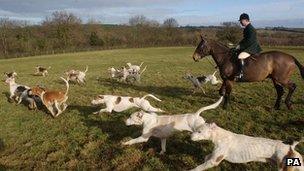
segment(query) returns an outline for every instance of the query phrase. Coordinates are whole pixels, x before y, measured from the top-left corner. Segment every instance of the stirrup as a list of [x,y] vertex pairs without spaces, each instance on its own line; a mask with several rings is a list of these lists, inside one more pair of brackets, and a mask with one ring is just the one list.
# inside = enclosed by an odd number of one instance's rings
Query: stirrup
[[239,82],[243,82],[244,81],[244,77],[243,73],[238,74],[240,75],[235,76],[235,81]]

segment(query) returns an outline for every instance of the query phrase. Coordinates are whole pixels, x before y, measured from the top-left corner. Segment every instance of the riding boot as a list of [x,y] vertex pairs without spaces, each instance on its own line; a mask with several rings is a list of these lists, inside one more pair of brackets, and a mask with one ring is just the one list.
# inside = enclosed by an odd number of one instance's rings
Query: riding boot
[[236,77],[237,81],[242,81],[243,79],[243,75],[244,63],[244,59],[240,59],[239,64],[239,72]]

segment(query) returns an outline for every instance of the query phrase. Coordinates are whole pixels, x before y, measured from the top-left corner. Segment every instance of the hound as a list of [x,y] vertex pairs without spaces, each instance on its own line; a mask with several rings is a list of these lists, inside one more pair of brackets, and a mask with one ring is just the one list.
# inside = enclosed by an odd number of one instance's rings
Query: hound
[[139,66],[137,65],[132,65],[131,63],[127,63],[127,65],[129,68],[130,69],[134,71],[135,72],[139,72],[141,67],[142,66],[144,62],[142,62]]
[[88,67],[87,65],[85,71],[75,70],[70,70],[65,72],[65,73],[67,76],[67,80],[69,81],[73,81],[78,83],[79,84],[85,84],[86,80],[85,78],[86,76],[86,72],[88,71]]
[[122,71],[118,69],[113,68],[115,67],[111,67],[107,69],[109,70],[108,71],[110,75],[110,78],[115,78],[122,79],[122,78],[124,75]]
[[47,69],[48,69],[52,68],[50,66],[47,68],[45,68],[41,66],[37,66],[35,67],[36,69],[36,73],[35,71],[34,75],[42,75],[44,77],[48,75],[48,73]]
[[194,94],[196,91],[196,89],[198,89],[202,90],[203,93],[206,94],[202,86],[202,85],[207,83],[209,82],[213,85],[215,85],[219,83],[221,83],[221,81],[217,79],[215,75],[217,71],[216,71],[211,75],[195,77],[193,76],[189,73],[188,72],[184,78],[183,76],[183,78],[191,81],[194,87],[193,92]]
[[36,109],[37,107],[34,97],[29,94],[30,87],[29,87],[25,85],[21,85],[16,83],[14,77],[10,77],[5,80],[5,83],[9,85],[10,93],[9,99],[13,101],[16,101],[18,105],[19,104],[23,101],[27,101],[29,104],[28,108],[31,109]]
[[194,87],[194,89],[192,91],[193,95],[196,91],[196,89],[200,89],[204,94],[206,94],[204,88],[203,90],[202,83],[205,81],[206,77],[207,76],[195,77],[192,75],[188,73],[187,73],[185,77],[182,78],[189,80],[190,80]]
[[146,111],[153,112],[163,112],[163,110],[156,108],[152,106],[151,105],[148,100],[144,99],[147,97],[151,97],[158,101],[162,101],[159,99],[151,94],[149,94],[142,97],[143,98],[135,97],[127,97],[108,95],[98,95],[95,99],[91,101],[91,104],[94,105],[105,104],[106,106],[106,108],[96,112],[93,113],[95,114],[99,114],[103,112],[107,112],[111,113],[114,109],[115,112],[121,112],[125,110],[127,110],[134,107],[140,108]]
[[[269,139],[258,137],[253,137],[240,134],[236,134],[219,127],[214,123],[210,124],[204,124],[199,130],[195,132],[191,136],[192,141],[207,140],[211,140],[215,144],[215,148],[213,152],[205,157],[205,162],[197,167],[192,171],[197,171],[206,170],[213,167],[219,165],[221,161],[226,160],[233,163],[245,163],[253,161],[265,162],[270,159],[271,161],[276,162],[279,168],[278,170],[286,170],[290,169],[293,170],[304,171],[303,160],[302,156],[295,150],[295,146],[300,142],[295,142],[291,145],[284,144],[282,141]],[[286,166],[285,158],[298,158],[302,166],[292,167]]]
[[147,65],[142,71],[136,72],[135,71],[131,72],[130,71],[128,72],[125,80],[128,82],[131,82],[132,79],[134,83],[135,82],[140,82],[141,78],[141,76],[145,71],[147,67]]
[[212,75],[208,75],[205,80],[204,83],[211,82],[212,85],[216,85],[220,83],[222,83],[222,81],[217,79],[215,75],[217,71],[217,69]]
[[30,92],[30,94],[36,95],[40,97],[43,103],[51,113],[53,117],[56,117],[62,113],[66,109],[68,105],[66,103],[68,96],[69,84],[67,80],[66,81],[63,77],[59,77],[66,83],[66,91],[54,91],[45,89],[39,86],[33,87]]
[[8,74],[8,72],[4,72],[4,74],[6,77],[7,78],[16,78],[17,76],[17,74],[14,70],[13,72],[9,72]]
[[174,115],[163,115],[159,116],[154,113],[147,113],[142,111],[133,113],[125,122],[127,126],[132,125],[143,125],[143,129],[142,134],[140,137],[121,143],[124,145],[131,145],[136,143],[147,142],[151,136],[157,137],[161,139],[161,150],[160,154],[164,154],[166,151],[166,139],[175,131],[188,131],[192,132],[196,130],[200,127],[205,124],[205,120],[199,115],[203,112],[207,110],[213,109],[219,106],[223,98],[224,97],[220,97],[220,99],[215,103],[211,105],[204,107],[200,109],[195,113],[180,114]]

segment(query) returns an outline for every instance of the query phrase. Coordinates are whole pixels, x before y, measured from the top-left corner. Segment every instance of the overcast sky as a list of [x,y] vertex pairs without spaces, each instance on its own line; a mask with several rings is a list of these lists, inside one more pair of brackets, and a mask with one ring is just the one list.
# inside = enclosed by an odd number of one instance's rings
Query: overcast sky
[[7,17],[13,19],[28,20],[34,23],[38,23],[55,11],[64,10],[73,13],[78,16],[84,21],[92,18],[106,24],[124,24],[128,23],[129,18],[136,15],[143,15],[150,19],[156,20],[162,23],[164,19],[171,17],[175,18],[180,25],[218,25],[224,21],[237,21],[240,14],[244,12],[248,13],[251,17],[253,23],[260,27],[271,26],[304,27],[304,0],[251,0],[250,2],[242,0],[0,0],[0,17]]

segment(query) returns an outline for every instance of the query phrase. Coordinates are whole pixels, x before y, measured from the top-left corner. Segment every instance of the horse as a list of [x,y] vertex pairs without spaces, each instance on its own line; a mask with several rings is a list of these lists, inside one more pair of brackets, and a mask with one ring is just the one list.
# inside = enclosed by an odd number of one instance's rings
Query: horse
[[[284,92],[284,88],[288,88],[288,93],[285,102],[286,106],[290,111],[292,108],[291,98],[296,88],[296,84],[290,79],[296,67],[297,66],[303,79],[304,79],[304,67],[300,63],[294,56],[278,51],[268,51],[256,55],[252,55],[245,60],[245,65],[243,71],[244,75],[242,81],[243,82],[259,82],[269,78],[271,79],[273,83],[277,93],[277,98],[274,107],[276,110],[280,110],[280,105]],[[236,82],[235,77],[239,70],[238,65],[237,58],[233,56],[233,51],[228,47],[214,40],[207,39],[201,36],[201,40],[194,52],[192,56],[193,60],[197,62],[206,56],[211,55],[216,64],[219,69],[221,78],[222,78],[223,82],[219,91],[219,94],[224,96],[224,102],[223,106],[225,110],[229,102],[233,84]]]

